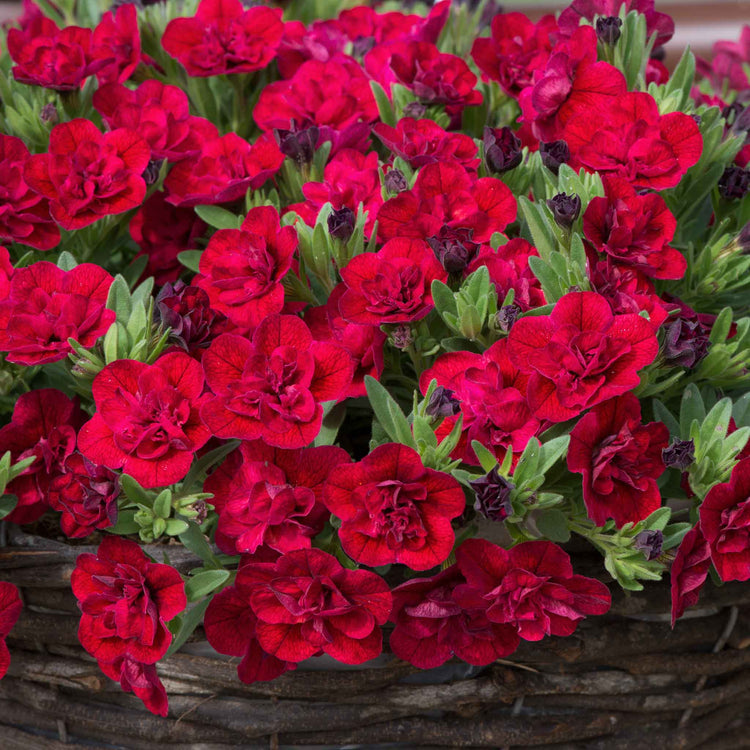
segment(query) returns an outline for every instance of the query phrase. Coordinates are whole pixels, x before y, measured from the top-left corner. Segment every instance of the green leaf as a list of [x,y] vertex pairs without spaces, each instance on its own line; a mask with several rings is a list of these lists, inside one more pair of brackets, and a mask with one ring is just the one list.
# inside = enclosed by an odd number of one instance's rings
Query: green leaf
[[[181,648],[201,622],[211,599],[207,598],[202,601],[187,609],[186,612],[170,621],[169,626],[175,637],[165,655],[169,657]],[[173,630],[173,622],[175,625]]]
[[694,420],[697,420],[699,424],[705,419],[706,413],[702,398],[696,385],[691,383],[686,387],[682,398],[680,410],[680,433],[681,439],[689,439],[691,425]]
[[188,528],[188,524],[185,520],[176,518],[168,518],[166,520],[165,533],[170,536],[177,536],[185,532]]
[[205,222],[210,226],[219,229],[237,229],[241,226],[242,218],[233,214],[225,209],[215,205],[200,205],[194,207],[196,214]]
[[120,486],[128,499],[135,503],[141,504],[151,508],[153,504],[153,497],[131,476],[123,473],[120,478]]
[[202,571],[191,577],[185,584],[185,590],[188,601],[193,602],[198,600],[222,586],[230,578],[230,572],[226,570],[220,569],[218,570],[208,570]]
[[141,527],[135,520],[135,516],[138,511],[134,509],[118,510],[118,519],[114,526],[107,528],[107,532],[119,535],[128,535],[138,533]]
[[0,519],[5,518],[14,510],[18,503],[18,499],[16,495],[12,494],[4,494],[0,496]]
[[472,439],[471,445],[479,461],[481,466],[485,473],[488,473],[499,464],[494,454],[489,451],[481,442]]
[[397,121],[395,112],[390,100],[382,86],[375,81],[370,81],[370,85],[377,105],[381,121],[385,124],[391,127],[395,127]]
[[662,402],[656,399],[652,399],[652,407],[655,420],[660,421],[666,425],[669,430],[671,436],[679,436],[681,431],[677,420]]
[[210,565],[213,567],[218,567],[218,562],[212,549],[205,536],[197,523],[191,521],[187,523],[188,528],[178,536],[181,543],[203,561],[205,565]]
[[338,432],[345,418],[347,409],[345,402],[340,402],[330,401],[323,404],[323,420],[319,432],[314,441],[314,446],[330,446],[335,444]]
[[539,532],[550,541],[562,543],[567,542],[570,538],[570,530],[568,529],[567,520],[565,513],[557,509],[549,509],[535,515],[535,524]]
[[182,265],[195,273],[199,273],[199,265],[201,256],[203,251],[195,250],[189,250],[178,253],[177,258]]
[[153,501],[153,508],[154,514],[160,518],[167,519],[171,514],[171,507],[172,495],[171,490],[167,489],[162,490]]
[[408,422],[401,409],[382,384],[369,375],[364,377],[369,400],[378,421],[384,430],[392,440],[416,449],[416,445]]
[[431,292],[436,311],[443,317],[443,313],[450,313],[457,316],[457,306],[454,294],[448,286],[436,279],[432,281]]
[[661,507],[650,514],[643,522],[644,528],[652,530],[658,530],[663,531],[669,522],[671,515],[671,509],[668,507]]
[[72,254],[67,251],[62,251],[58,257],[57,266],[64,271],[69,271],[78,266],[78,264],[75,258]]
[[538,472],[543,475],[554,465],[567,450],[570,440],[570,435],[564,435],[545,442],[541,447],[541,455],[539,461]]
[[118,274],[114,279],[110,288],[107,299],[106,307],[115,312],[118,320],[126,324],[132,311],[132,306],[130,290],[128,285],[124,277]]

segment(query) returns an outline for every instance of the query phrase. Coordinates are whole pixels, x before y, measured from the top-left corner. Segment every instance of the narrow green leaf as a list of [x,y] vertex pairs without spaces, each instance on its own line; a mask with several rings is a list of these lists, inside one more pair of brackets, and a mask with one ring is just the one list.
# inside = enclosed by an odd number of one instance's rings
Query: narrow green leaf
[[170,622],[170,630],[172,630],[172,624],[177,619],[177,626],[173,632],[174,638],[165,656],[169,657],[181,648],[201,622],[211,599],[207,598],[188,609],[182,615]]
[[200,259],[202,255],[202,251],[194,250],[189,250],[178,253],[177,258],[182,265],[195,273],[199,273],[199,267]]
[[196,213],[204,222],[217,229],[237,229],[241,226],[242,219],[223,208],[215,205],[199,205],[194,208]]
[[476,440],[472,440],[471,445],[479,461],[481,466],[485,473],[488,473],[499,464],[494,454],[489,451],[483,444]]
[[194,602],[219,588],[228,580],[230,573],[228,570],[219,569],[202,571],[188,579],[185,585],[185,590],[187,598],[189,602]]

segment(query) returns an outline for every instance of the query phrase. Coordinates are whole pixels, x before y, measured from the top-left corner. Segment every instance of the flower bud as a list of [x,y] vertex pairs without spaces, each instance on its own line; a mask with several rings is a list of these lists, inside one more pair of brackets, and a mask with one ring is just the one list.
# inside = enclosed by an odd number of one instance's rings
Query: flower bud
[[327,224],[330,235],[344,243],[347,242],[353,233],[356,221],[356,217],[354,211],[350,208],[345,206],[340,209],[334,209],[327,219]]
[[425,412],[428,416],[435,417],[449,417],[454,416],[460,412],[460,401],[455,397],[455,392],[442,386],[438,386],[433,392],[428,402]]
[[558,140],[547,143],[540,143],[539,150],[543,165],[556,175],[558,174],[560,165],[567,163],[570,159],[570,151],[567,143],[563,140]]
[[155,301],[155,318],[164,326],[170,328],[170,339],[189,351],[207,347],[213,338],[223,331],[227,321],[224,315],[211,308],[209,297],[205,291],[198,287],[186,285],[183,280],[163,285]]
[[292,130],[275,129],[274,134],[281,152],[286,156],[295,161],[298,166],[303,166],[312,162],[319,139],[319,128],[314,125],[296,131],[294,121],[292,121]]
[[509,332],[521,312],[521,309],[518,305],[510,304],[501,307],[496,314],[496,324],[498,329],[506,333]]
[[510,494],[515,485],[510,482],[498,473],[497,467],[494,467],[488,474],[483,477],[469,482],[476,495],[476,500],[474,506],[475,510],[490,520],[500,522],[512,514],[512,506],[510,500]]
[[564,193],[559,193],[546,202],[552,212],[555,222],[564,229],[569,230],[580,214],[581,208],[581,200],[579,196],[575,194],[568,195]]
[[404,173],[397,169],[392,169],[384,176],[384,183],[386,190],[390,193],[397,194],[408,189],[408,185]]
[[484,127],[484,154],[487,167],[490,172],[501,174],[518,166],[522,160],[522,149],[520,140],[509,127],[496,129]]
[[663,534],[661,530],[646,530],[636,535],[634,539],[633,548],[639,550],[643,553],[647,560],[652,560],[656,558],[661,554],[663,545]]
[[438,234],[426,240],[436,256],[448,273],[457,274],[463,272],[476,255],[480,245],[472,241],[473,229],[455,228],[443,225]]
[[684,471],[695,461],[695,445],[692,439],[686,441],[674,439],[667,448],[662,450],[662,460],[667,468],[675,468]]
[[750,188],[750,171],[737,166],[731,166],[726,169],[723,174],[718,183],[720,195],[726,200],[741,200]]
[[375,46],[376,42],[375,38],[371,36],[358,36],[352,43],[352,55],[357,58],[361,59]]
[[404,105],[403,112],[404,117],[408,117],[416,119],[419,119],[423,117],[426,111],[426,106],[419,102],[415,101]]
[[748,221],[740,232],[737,241],[740,247],[740,251],[744,254],[750,253],[750,221]]
[[390,333],[390,338],[391,342],[395,348],[402,350],[406,349],[413,344],[414,340],[413,333],[409,325],[403,324],[398,324]]
[[608,46],[614,46],[621,36],[621,32],[622,20],[618,17],[611,16],[607,17],[601,17],[596,20],[596,34],[599,41]]
[[142,175],[146,185],[152,185],[157,182],[163,161],[162,159],[151,159],[147,165]]
[[54,125],[59,122],[59,115],[57,109],[53,103],[47,103],[41,110],[39,115],[42,122]]

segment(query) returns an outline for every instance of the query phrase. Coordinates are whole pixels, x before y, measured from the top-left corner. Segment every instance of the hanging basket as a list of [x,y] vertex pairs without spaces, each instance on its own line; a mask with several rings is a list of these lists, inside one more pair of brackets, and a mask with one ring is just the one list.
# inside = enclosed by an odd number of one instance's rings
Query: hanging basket
[[[68,582],[78,554],[94,548],[61,543],[9,527],[0,554],[0,578],[20,587],[25,609],[7,641],[13,655],[10,671],[0,685],[0,736],[4,748],[57,748],[81,745],[124,748],[185,747],[338,747],[351,744],[398,743],[404,747],[523,747],[551,745],[568,748],[734,748],[750,746],[750,590],[739,583],[704,590],[700,604],[671,631],[663,583],[652,585],[633,595],[616,594],[610,615],[584,621],[573,636],[523,644],[510,658],[480,669],[456,662],[423,673],[387,654],[373,665],[340,671],[318,658],[271,682],[244,686],[236,677],[236,660],[212,653],[199,629],[181,651],[159,664],[159,673],[171,697],[168,718],[153,717],[139,700],[102,675],[76,639],[79,613]],[[178,569],[190,566],[189,552],[180,547],[169,547],[169,558]],[[145,549],[159,560],[165,548],[154,545]]]

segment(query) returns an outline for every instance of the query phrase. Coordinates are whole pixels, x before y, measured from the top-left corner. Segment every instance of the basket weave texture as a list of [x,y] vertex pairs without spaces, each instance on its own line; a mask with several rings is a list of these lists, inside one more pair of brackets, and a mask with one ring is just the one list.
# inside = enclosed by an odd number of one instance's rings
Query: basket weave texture
[[[750,587],[738,583],[706,588],[697,608],[670,630],[666,584],[648,586],[645,591],[628,596],[616,591],[610,615],[584,621],[573,636],[523,644],[510,659],[480,670],[457,664],[423,673],[393,657],[380,666],[340,672],[314,668],[285,674],[272,682],[244,685],[236,678],[236,658],[200,655],[200,628],[183,650],[159,664],[159,673],[171,698],[169,718],[152,717],[139,700],[102,675],[77,642],[78,611],[69,583],[77,555],[94,548],[72,546],[8,527],[0,548],[0,578],[19,586],[26,607],[8,640],[13,663],[0,685],[0,745],[7,750],[91,747],[201,749],[368,746],[502,748],[553,746],[557,748],[750,748]],[[170,562],[183,571],[191,565],[186,549],[169,547]],[[165,548],[145,548],[159,560]]]

